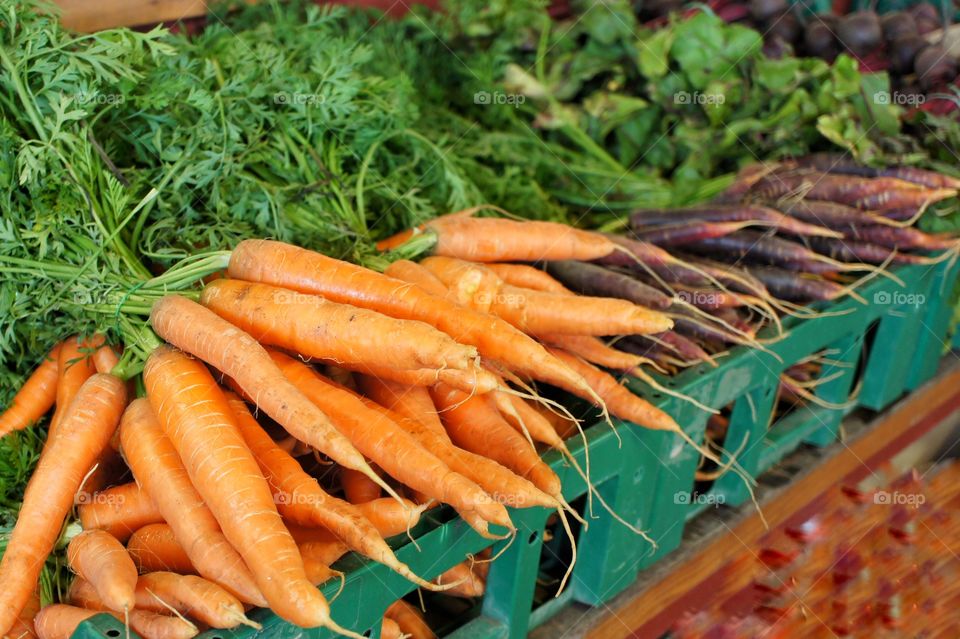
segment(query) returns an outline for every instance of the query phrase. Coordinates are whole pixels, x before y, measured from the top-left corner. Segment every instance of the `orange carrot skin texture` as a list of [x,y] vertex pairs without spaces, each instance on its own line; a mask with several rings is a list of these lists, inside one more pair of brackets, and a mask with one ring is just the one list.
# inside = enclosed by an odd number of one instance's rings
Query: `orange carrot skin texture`
[[116,367],[119,362],[119,358],[117,354],[111,346],[104,344],[93,354],[93,361],[96,371],[102,373],[109,373]]
[[384,271],[384,275],[418,286],[432,295],[443,297],[447,294],[447,287],[434,274],[420,264],[407,260],[399,260],[390,264]]
[[41,606],[39,591],[35,591],[20,615],[17,621],[13,626],[10,632],[10,636],[19,639],[31,639],[37,636],[33,621]]
[[450,387],[437,386],[430,391],[441,414],[441,418],[451,438],[456,445],[479,455],[487,456],[532,482],[538,488],[550,496],[557,497],[562,493],[559,478],[540,458],[524,437],[510,426],[500,415],[487,397],[470,397]]
[[517,287],[558,294],[575,295],[572,291],[543,270],[525,264],[491,263],[485,266],[507,284]]
[[140,572],[170,571],[180,574],[196,574],[196,570],[186,552],[177,541],[172,528],[167,523],[159,523],[145,526],[134,533],[127,542],[127,550]]
[[69,639],[80,623],[100,613],[101,611],[86,609],[64,604],[54,604],[45,607],[37,614],[34,620],[34,625],[39,639]]
[[342,469],[340,475],[340,481],[344,491],[347,501],[353,504],[358,504],[372,501],[380,497],[382,492],[381,488],[364,475],[355,471],[348,469]]
[[[130,404],[121,421],[121,441],[124,453],[139,484],[151,498],[162,516],[170,525],[177,539],[200,574],[230,590],[244,601],[262,606],[266,604],[266,600],[240,555],[228,541],[210,509],[194,486],[174,445],[166,435],[149,401],[145,399],[137,399]],[[150,561],[147,557],[141,555],[141,561]]]
[[78,575],[93,585],[101,599],[110,609],[119,612],[133,609],[135,604],[135,592],[138,574],[136,567],[126,550],[114,537],[102,530],[88,530],[78,535],[71,540],[67,550],[68,564]]
[[245,618],[243,606],[240,601],[224,589],[217,585],[200,577],[189,575],[181,575],[170,572],[153,572],[140,576],[136,588],[136,602],[139,609],[164,614],[170,613],[164,603],[171,606],[183,615],[215,628],[231,628],[236,626]]
[[[388,497],[356,505],[357,510],[373,525],[380,537],[387,538],[403,533],[417,524],[423,509],[409,500],[398,501]],[[337,541],[336,535],[324,527],[312,526],[302,526],[287,522],[288,529],[298,544],[314,542],[324,542]]]
[[102,529],[123,543],[137,530],[149,524],[163,522],[164,518],[149,495],[133,481],[122,485],[112,487],[95,493],[84,503],[78,509],[81,523],[84,529]]
[[422,613],[416,608],[403,600],[399,600],[390,605],[384,615],[397,622],[403,633],[409,635],[410,639],[436,639],[436,635],[423,618]]
[[352,441],[387,473],[408,486],[444,503],[448,503],[459,511],[475,511],[488,521],[511,528],[509,517],[502,505],[492,501],[477,485],[451,470],[390,419],[366,406],[357,396],[346,390],[335,386],[305,365],[282,354],[272,353],[282,370],[305,394],[324,408],[339,427],[349,434]]
[[357,377],[357,381],[364,395],[380,405],[407,418],[417,422],[449,441],[433,402],[428,390],[424,387],[403,385],[389,380],[364,375]]
[[576,370],[587,379],[591,386],[604,401],[610,413],[622,419],[627,420],[649,429],[675,431],[681,427],[666,413],[632,393],[622,385],[611,375],[581,360],[575,356],[557,349],[550,349],[554,354]]
[[385,616],[382,621],[381,633],[380,634],[381,639],[403,639],[404,636],[397,622]]
[[[182,350],[203,360],[233,379],[257,405],[298,439],[310,444],[343,466],[374,475],[364,458],[349,441],[338,432],[323,413],[286,380],[262,346],[248,334],[237,328],[208,309],[185,298],[170,295],[153,304],[150,320],[153,327],[159,335]],[[156,359],[170,360],[170,356],[165,355]]]
[[483,394],[488,393],[497,388],[497,379],[483,368],[478,367],[467,370],[451,369],[428,369],[404,370],[386,367],[375,363],[368,363],[358,367],[359,371],[367,375],[383,378],[408,386],[428,387],[438,383],[444,383],[470,394]]
[[36,422],[51,409],[55,402],[58,378],[59,354],[62,346],[57,344],[34,371],[16,394],[8,407],[0,416],[0,437],[17,430],[21,430]]
[[499,318],[460,307],[451,301],[430,293],[421,288],[352,264],[284,243],[267,240],[246,240],[239,243],[231,255],[229,273],[231,277],[267,283],[307,293],[323,295],[332,300],[375,310],[400,319],[418,319],[431,324],[461,343],[475,345],[483,357],[502,362],[537,379],[563,387],[579,387],[582,392],[586,382],[548,354],[541,345]]
[[530,262],[567,259],[590,261],[604,257],[617,250],[615,245],[604,236],[581,230],[559,223],[536,221],[519,221],[497,218],[478,218],[463,216],[445,216],[428,222],[425,226],[437,232],[437,243],[433,251],[435,255],[450,257],[479,262],[494,262],[513,261]]
[[[557,500],[544,493],[530,482],[492,459],[456,447],[440,423],[440,434],[413,418],[392,411],[369,400],[365,400],[368,406],[384,413],[417,439],[421,444],[445,463],[453,470],[463,475],[485,490],[488,494],[497,496],[502,502],[514,507],[524,507],[541,506],[555,509],[560,506]],[[427,397],[430,402],[429,413],[436,417],[436,411],[428,392]],[[366,390],[368,378],[361,378],[360,383]]]
[[56,404],[57,408],[51,421],[50,432],[55,431],[67,408],[83,383],[91,376],[97,372],[89,351],[92,344],[75,336],[64,341],[59,351],[58,364],[58,377],[56,395]]
[[91,465],[105,448],[118,423],[126,401],[126,385],[116,377],[97,374],[86,381],[64,414],[60,430],[50,438],[38,465],[27,485],[17,521],[0,564],[0,637],[8,632],[33,593],[44,562],[59,538],[63,521],[73,506],[74,496]]
[[546,344],[567,351],[597,365],[617,370],[630,370],[639,366],[643,363],[642,358],[636,355],[617,350],[608,346],[595,336],[579,335],[546,334],[537,336]]
[[542,443],[557,448],[565,447],[564,442],[557,434],[551,423],[522,398],[503,394],[502,398],[512,406],[515,417],[501,411],[504,420],[521,433],[526,430],[534,442]]
[[239,432],[226,398],[205,366],[200,362],[169,347],[161,347],[154,351],[146,362],[143,374],[149,400],[165,432],[182,459],[193,484],[216,518],[231,545],[239,551],[271,607],[279,616],[301,627],[327,626],[331,624],[328,604],[318,590],[307,580],[297,546],[282,522],[275,505],[273,495],[254,458]]
[[409,572],[408,568],[397,560],[393,552],[357,507],[327,494],[313,477],[306,473],[295,459],[279,447],[262,428],[250,413],[243,401],[231,393],[228,402],[240,433],[252,453],[272,490],[279,510],[283,517],[300,525],[324,526],[349,547],[379,562],[385,563],[399,572]]
[[[199,632],[193,624],[176,617],[158,614],[140,609],[133,609],[128,612],[127,616],[131,629],[145,639],[189,639]],[[68,591],[68,598],[72,605],[65,607],[79,609],[95,614],[106,612],[124,623],[124,615],[108,609],[90,583],[77,576],[73,581]]]
[[469,598],[484,596],[485,588],[485,584],[484,580],[474,573],[471,567],[471,561],[469,560],[457,564],[442,574],[433,581],[438,584],[447,584],[459,582],[459,585],[452,589],[443,592],[448,595]]
[[246,332],[263,344],[281,347],[307,356],[334,360],[341,366],[352,368],[369,361],[398,369],[448,368],[463,369],[476,362],[478,355],[474,347],[459,344],[446,334],[423,322],[412,320],[399,320],[368,309],[332,302],[320,296],[305,294],[264,284],[230,280],[218,280],[205,287],[201,297],[201,303]]

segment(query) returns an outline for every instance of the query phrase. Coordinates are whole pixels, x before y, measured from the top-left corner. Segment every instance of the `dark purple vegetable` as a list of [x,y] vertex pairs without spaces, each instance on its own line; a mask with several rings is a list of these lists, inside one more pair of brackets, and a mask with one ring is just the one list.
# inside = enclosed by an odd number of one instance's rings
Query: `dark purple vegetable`
[[859,225],[873,225],[882,224],[885,219],[868,211],[831,202],[812,200],[800,200],[792,202],[785,202],[777,205],[780,209],[784,213],[802,220],[836,230],[846,231]]
[[883,40],[883,33],[878,15],[873,11],[862,10],[850,13],[842,17],[836,29],[837,38],[844,47],[857,57],[865,56],[880,46]]
[[769,25],[766,36],[769,38],[778,38],[784,42],[792,45],[798,42],[803,32],[803,28],[798,18],[792,13],[787,13],[776,19]]
[[839,44],[836,37],[836,30],[839,18],[831,14],[819,14],[814,16],[808,21],[804,31],[804,46],[807,53],[813,56],[831,61],[839,54]]
[[[695,238],[698,233],[702,233],[704,238],[720,236],[737,229],[725,227],[726,233],[719,229],[712,229],[706,223],[757,221],[769,226],[799,234],[833,236],[837,235],[825,228],[795,220],[773,208],[750,204],[739,204],[723,205],[712,204],[700,206],[676,209],[647,209],[634,211],[631,215],[631,226],[641,239],[646,239],[642,234],[651,226],[669,225],[673,228],[682,223],[692,229],[682,235],[686,238]],[[682,243],[687,243],[691,240],[685,239]],[[660,244],[651,238],[649,241]]]
[[634,234],[637,239],[665,247],[678,246],[714,237],[719,237],[744,228],[744,222],[707,222],[699,221],[688,223],[658,226],[652,228],[635,230]]
[[917,28],[917,24],[913,14],[905,11],[896,11],[885,14],[881,18],[881,27],[884,40],[888,43],[892,44],[900,38],[919,35]]
[[916,229],[908,227],[876,226],[852,226],[845,234],[848,238],[889,248],[901,250],[915,250],[938,251],[958,248],[958,239],[947,235],[932,235]]
[[880,264],[891,258],[892,263],[907,264],[931,264],[931,259],[927,257],[902,253],[887,247],[861,241],[846,239],[840,240],[832,238],[808,238],[809,245],[819,253],[844,262],[853,262],[858,261],[869,264]]
[[719,344],[743,343],[744,338],[716,324],[708,324],[699,318],[681,313],[673,314],[674,324],[673,332],[685,337],[705,340]]
[[923,35],[935,31],[941,27],[941,19],[939,11],[933,4],[927,3],[919,3],[909,7],[908,12],[914,17],[919,34]]
[[768,266],[751,267],[750,272],[756,277],[778,298],[790,301],[799,302],[814,300],[822,301],[835,299],[843,295],[846,290],[843,286],[818,277]]
[[923,36],[916,34],[898,37],[889,47],[889,57],[891,65],[891,69],[896,73],[902,75],[908,75],[913,73],[916,59],[920,51],[927,47],[929,44]]
[[918,188],[906,190],[889,190],[864,196],[854,200],[851,204],[856,207],[863,209],[881,211],[892,209],[914,208],[918,210],[921,206],[928,205],[946,199],[957,196],[957,189],[928,189]]
[[590,263],[571,261],[546,262],[547,272],[572,290],[585,295],[625,299],[639,305],[664,311],[672,305],[672,299],[668,295],[648,285],[629,275]]
[[914,68],[920,87],[928,91],[951,81],[956,77],[958,72],[957,63],[949,53],[941,45],[930,45],[918,53],[914,63]]
[[895,178],[918,185],[930,188],[960,188],[960,179],[945,175],[934,171],[905,166],[876,168],[857,164],[848,154],[834,153],[815,153],[795,159],[787,165],[814,169],[824,172],[870,178],[883,177]]
[[669,331],[656,336],[663,342],[673,349],[680,355],[682,359],[689,361],[704,361],[710,359],[710,355],[694,342],[688,338],[674,331]]
[[741,231],[723,237],[706,240],[684,248],[700,253],[704,252],[714,255],[722,255],[728,258],[780,265],[807,272],[822,273],[843,270],[845,265],[834,263],[801,244],[755,231]]
[[677,282],[697,286],[710,285],[710,280],[706,275],[684,264],[663,249],[647,242],[643,242],[620,236],[608,235],[611,239],[628,250],[632,255],[621,252],[615,252],[594,262],[601,265],[624,267],[640,274],[646,274],[648,269],[667,282]]
[[751,16],[756,20],[760,22],[766,22],[776,18],[782,15],[789,10],[791,4],[786,0],[750,0],[749,7]]

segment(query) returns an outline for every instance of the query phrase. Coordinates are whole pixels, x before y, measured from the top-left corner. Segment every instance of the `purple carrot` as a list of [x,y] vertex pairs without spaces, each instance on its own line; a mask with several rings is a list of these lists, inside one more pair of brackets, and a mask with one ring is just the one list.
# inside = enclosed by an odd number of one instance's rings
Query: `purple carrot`
[[714,324],[707,324],[693,315],[680,311],[673,311],[670,316],[674,319],[674,332],[684,336],[707,340],[724,344],[731,343],[744,343],[743,337]]
[[[769,200],[795,195],[807,200],[824,200],[868,209],[879,208],[879,206],[862,206],[860,202],[876,198],[883,194],[907,192],[933,195],[937,191],[929,191],[909,182],[893,178],[864,178],[802,170],[778,171],[759,179],[750,192],[753,196]],[[906,199],[906,203],[898,206],[905,206],[912,202]]]
[[859,225],[872,225],[890,223],[883,217],[864,210],[832,202],[812,200],[801,200],[773,205],[784,213],[796,218],[833,229],[845,231]]
[[[715,228],[713,223],[728,222],[754,222],[759,226],[769,226],[799,235],[808,235],[838,237],[837,233],[816,224],[793,218],[771,207],[749,204],[716,205],[712,204],[678,209],[647,209],[634,211],[631,215],[631,227],[640,239],[664,246],[677,245],[711,237],[717,237],[739,229],[732,225]],[[670,229],[679,229],[671,233],[663,233],[668,243],[645,236],[646,232],[656,234],[659,229],[650,230],[649,226],[670,225]],[[674,232],[679,240],[673,240]]]
[[750,272],[761,281],[776,297],[784,300],[805,302],[811,300],[824,301],[836,299],[847,292],[846,288],[833,282],[812,275],[802,274],[774,267],[764,266],[750,267]]
[[885,209],[880,211],[876,211],[875,215],[891,221],[902,222],[908,221],[916,218],[921,211],[920,207],[915,207],[908,206],[908,207]]
[[831,238],[807,238],[810,245],[818,252],[834,259],[846,262],[858,261],[870,264],[880,264],[889,260],[894,263],[903,264],[930,264],[934,261],[927,257],[902,253],[890,248],[871,243],[847,239],[839,240]]
[[738,172],[732,184],[715,198],[713,202],[717,204],[723,204],[728,203],[732,204],[741,202],[753,186],[759,179],[775,170],[778,166],[774,165],[753,164],[745,167]]
[[655,336],[669,347],[673,349],[686,361],[707,361],[712,359],[710,355],[696,343],[680,334],[674,331],[669,331]]
[[891,177],[900,179],[929,188],[945,188],[960,189],[960,179],[949,176],[933,171],[903,166],[878,168],[863,166],[855,163],[848,154],[817,153],[799,158],[794,162],[798,166],[809,167],[826,172],[864,177]]
[[660,310],[668,309],[672,303],[670,296],[632,276],[592,263],[572,261],[557,261],[545,263],[548,273],[572,290],[585,295],[625,299],[639,305]]
[[878,193],[868,194],[853,200],[850,205],[863,209],[882,211],[890,209],[918,208],[946,199],[957,196],[957,189],[915,189],[913,190],[888,190]]
[[935,235],[926,233],[917,229],[908,227],[874,226],[860,226],[849,229],[845,234],[848,238],[885,247],[901,250],[914,250],[937,251],[956,249],[958,245],[958,239],[947,234]]
[[628,250],[631,254],[617,251],[596,261],[596,263],[611,266],[625,267],[638,273],[646,272],[645,267],[662,279],[667,282],[678,282],[695,286],[705,286],[711,284],[710,278],[705,274],[682,263],[665,250],[652,244],[620,236],[608,235],[611,239]]
[[747,301],[737,295],[712,288],[689,287],[684,285],[676,285],[677,297],[687,303],[700,309],[713,311],[724,308],[730,308],[748,306]]
[[[842,264],[817,253],[798,243],[754,231],[740,231],[723,237],[710,239],[685,247],[689,250],[751,261],[756,261],[789,267],[813,273],[822,273],[840,270],[851,270],[849,265]],[[813,239],[835,239],[833,238],[809,238]]]
[[767,300],[770,296],[764,284],[750,273],[747,269],[717,261],[707,259],[701,256],[688,255],[678,256],[703,270],[731,290],[755,296]]
[[748,225],[741,222],[705,222],[698,220],[687,223],[662,226],[651,228],[634,230],[634,235],[637,239],[660,246],[667,247],[677,246],[702,240],[722,236],[741,229]]

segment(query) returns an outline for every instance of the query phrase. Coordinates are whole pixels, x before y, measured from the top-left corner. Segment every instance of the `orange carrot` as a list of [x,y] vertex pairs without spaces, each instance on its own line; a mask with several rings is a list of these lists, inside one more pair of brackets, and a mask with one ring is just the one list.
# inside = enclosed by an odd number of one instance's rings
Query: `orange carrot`
[[632,393],[618,382],[614,377],[585,362],[573,355],[560,350],[551,348],[552,353],[583,376],[606,403],[611,413],[621,418],[635,423],[646,428],[676,432],[681,430],[679,426],[668,414]]
[[[585,395],[597,399],[583,379],[547,353],[541,345],[499,318],[460,307],[453,302],[401,281],[352,264],[280,242],[264,240],[247,240],[238,244],[231,255],[229,271],[231,277],[276,285],[307,293],[322,295],[333,301],[372,309],[396,318],[421,320],[438,328],[460,343],[475,345],[483,357],[502,362],[513,370],[520,371],[534,378],[568,389],[576,388]],[[375,371],[366,371],[376,376],[385,377]]]
[[[165,434],[148,400],[138,398],[130,404],[121,421],[121,441],[124,454],[138,483],[151,498],[162,516],[170,525],[178,542],[186,550],[190,562],[201,575],[228,589],[244,601],[263,607],[267,602],[242,558],[225,537],[214,515],[195,488],[174,446]],[[148,562],[150,567],[157,567],[152,559],[142,553],[137,556],[141,564]]]
[[112,371],[119,362],[119,358],[116,352],[110,345],[104,343],[93,353],[93,362],[97,372],[104,373],[108,373]]
[[278,447],[252,416],[241,399],[230,393],[227,399],[238,430],[274,493],[279,512],[287,519],[301,525],[323,526],[332,532],[350,548],[386,565],[410,580],[423,585],[429,584],[416,576],[406,565],[399,561],[374,527],[355,506],[329,495],[321,488],[316,480],[305,472],[294,458]]
[[255,624],[246,617],[242,603],[221,587],[200,577],[190,575],[185,576],[169,572],[153,572],[140,577],[136,585],[136,602],[138,609],[164,614],[172,608],[183,615],[196,620],[214,628],[232,628],[241,624],[259,628],[260,624]]
[[352,504],[358,504],[375,500],[380,497],[382,492],[379,486],[369,480],[365,475],[349,469],[341,469],[340,476],[340,482],[347,500]]
[[33,621],[41,606],[39,590],[36,590],[33,594],[21,613],[17,621],[13,626],[9,634],[13,639],[31,639],[37,636]]
[[[129,626],[138,634],[145,639],[189,639],[199,633],[195,625],[183,618],[161,614],[139,609],[133,609],[126,615]],[[124,617],[115,611],[110,611],[99,597],[97,592],[90,583],[77,576],[72,583],[68,591],[68,598],[72,605],[95,613],[104,612],[113,616],[121,622],[125,622]]]
[[448,293],[447,288],[434,274],[420,264],[407,260],[399,260],[390,264],[384,271],[384,275],[418,286],[430,294],[443,297]]
[[387,617],[396,621],[402,631],[412,639],[436,639],[436,635],[423,618],[422,613],[418,610],[403,600],[398,600],[392,604],[387,610],[385,614]]
[[[391,489],[384,484],[353,445],[334,428],[329,419],[284,377],[261,345],[249,335],[199,304],[178,296],[167,296],[153,304],[150,322],[159,335],[179,348],[203,360],[234,380],[256,404],[294,436],[326,454],[341,465],[364,473],[390,493]],[[166,354],[160,359],[169,360],[174,356]]]
[[611,369],[629,371],[637,368],[647,361],[642,357],[612,348],[603,343],[599,338],[593,336],[579,335],[546,334],[537,336],[541,341],[549,346],[559,348],[576,355],[591,363]]
[[135,605],[135,592],[137,581],[137,569],[124,547],[110,534],[101,530],[89,530],[81,533],[72,539],[67,550],[68,564],[75,573],[90,583],[108,608],[114,611],[121,612],[132,610]]
[[82,340],[76,335],[63,342],[59,352],[58,363],[58,377],[56,393],[56,409],[52,418],[48,432],[48,439],[58,426],[70,403],[84,382],[97,372],[90,354],[91,342]]
[[491,263],[485,266],[507,284],[517,287],[552,293],[574,295],[572,291],[543,270],[525,264]]
[[[417,524],[425,506],[419,506],[408,500],[398,501],[392,498],[381,498],[373,501],[355,505],[356,509],[372,524],[380,537],[388,538],[405,532]],[[302,526],[288,521],[286,524],[291,534],[298,543],[338,541],[337,536],[327,528],[316,526]]]
[[34,591],[44,562],[59,538],[63,521],[73,506],[74,498],[86,472],[105,447],[117,425],[126,400],[126,385],[114,376],[96,374],[84,383],[71,404],[64,412],[61,427],[50,439],[26,488],[17,520],[0,564],[0,636],[7,634]]
[[[492,459],[455,447],[441,424],[439,432],[417,420],[366,400],[368,406],[384,413],[418,440],[421,444],[455,471],[463,475],[505,504],[518,508],[540,506],[558,509],[562,505],[554,498],[543,492],[526,479],[518,476]],[[381,381],[360,377],[360,385],[369,396],[382,395]],[[440,423],[428,393],[427,398],[430,403],[429,414]]]
[[127,542],[127,550],[140,572],[170,571],[182,574],[196,574],[196,570],[186,552],[177,541],[173,530],[167,523],[158,523],[145,526],[136,531]]
[[359,368],[359,372],[369,375],[390,380],[406,386],[414,386],[427,387],[439,383],[444,383],[469,394],[483,394],[493,391],[497,386],[497,380],[480,366],[469,370],[447,369],[432,369],[404,370],[386,367],[373,363],[368,363]]
[[383,617],[381,624],[381,630],[380,635],[381,639],[408,639],[402,631],[396,621],[387,617]]
[[163,522],[163,517],[148,494],[134,482],[128,482],[90,495],[79,507],[79,518],[84,529],[102,529],[122,542],[127,540],[133,532],[149,524]]
[[[577,229],[563,224],[540,221],[520,221],[498,218],[477,218],[466,215],[448,215],[429,221],[422,227],[436,233],[436,243],[432,254],[480,262],[494,262],[513,261],[530,262],[567,259],[589,261],[604,257],[619,249],[614,243],[602,235]],[[380,250],[396,246],[397,242],[393,237],[377,244]]]
[[553,333],[587,335],[608,335],[660,333],[671,329],[674,323],[667,315],[620,299],[569,295],[564,293],[551,293],[516,287],[504,283],[484,266],[442,257],[430,257],[422,263],[447,285],[453,298],[462,305],[497,315],[519,329],[529,334]]
[[235,280],[218,280],[205,287],[201,297],[202,304],[264,344],[291,350],[305,356],[333,360],[339,366],[355,368],[368,362],[397,369],[464,369],[476,364],[478,355],[475,347],[459,344],[446,334],[423,322],[397,319],[370,310],[333,302],[319,296],[301,293],[269,285]]
[[370,376],[363,375],[356,378],[359,386],[363,394],[381,406],[417,422],[449,440],[444,429],[429,392],[426,388],[419,386],[408,386],[391,381]]
[[542,460],[526,440],[503,419],[488,397],[470,397],[457,390],[440,385],[431,389],[431,393],[449,435],[456,445],[469,451],[489,457],[523,477],[527,478],[538,488],[552,497],[561,497],[561,485],[558,477]]
[[466,598],[480,597],[484,595],[486,585],[484,580],[479,578],[473,571],[471,567],[472,561],[468,560],[457,564],[437,577],[434,581],[438,584],[449,584],[454,583],[459,584],[454,588],[444,592],[449,595]]
[[119,440],[118,433],[115,433],[108,446],[103,452],[88,473],[78,494],[78,503],[89,502],[94,493],[104,491],[109,487],[117,484],[119,480],[123,478],[128,469],[126,464],[119,452]]
[[411,436],[383,414],[369,408],[357,396],[325,379],[304,364],[279,353],[270,353],[289,379],[307,396],[330,415],[334,422],[360,449],[367,456],[388,474],[408,486],[444,503],[448,503],[460,512],[475,512],[488,522],[512,528],[511,522],[503,506],[491,500],[477,485],[453,471],[425,449]]
[[[183,461],[190,479],[216,518],[228,540],[240,553],[274,612],[286,620],[302,627],[326,627],[341,633],[359,636],[338,626],[330,619],[328,602],[307,579],[297,547],[278,514],[272,493],[253,456],[240,434],[226,398],[205,366],[199,361],[169,347],[160,347],[151,354],[145,365],[143,376],[149,400],[164,430]],[[162,312],[158,316],[155,304],[153,317],[154,325],[167,325]]]
[[34,620],[35,628],[39,639],[69,639],[82,622],[100,613],[100,611],[87,609],[63,604],[54,604],[45,607],[39,611]]
[[55,402],[57,389],[59,353],[62,347],[59,343],[50,352],[30,376],[16,394],[8,407],[0,416],[0,437],[17,430],[21,430],[36,422],[51,409]]

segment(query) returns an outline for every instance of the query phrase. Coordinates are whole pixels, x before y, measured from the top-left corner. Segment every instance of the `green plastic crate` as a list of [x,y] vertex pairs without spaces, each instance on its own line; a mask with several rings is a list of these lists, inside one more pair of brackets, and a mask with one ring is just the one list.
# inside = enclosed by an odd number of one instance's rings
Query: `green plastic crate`
[[[851,299],[819,308],[824,314],[812,319],[787,318],[783,326],[790,334],[766,350],[737,349],[716,368],[703,364],[660,382],[709,406],[734,405],[725,448],[744,446],[738,461],[755,478],[801,444],[826,445],[836,439],[841,417],[854,405],[879,410],[931,377],[943,351],[951,314],[951,294],[958,274],[956,265],[902,267],[895,272],[904,285],[881,278],[860,290],[866,304]],[[511,511],[518,533],[513,543],[499,542],[493,552],[504,551],[491,565],[486,595],[471,619],[446,635],[457,639],[520,638],[573,600],[595,606],[608,601],[635,580],[638,573],[678,547],[687,521],[697,513],[719,503],[735,506],[748,498],[743,482],[729,473],[715,482],[710,492],[693,504],[690,497],[700,456],[676,435],[648,430],[617,421],[615,434],[608,424],[599,423],[587,429],[593,485],[622,517],[645,530],[657,543],[656,548],[594,506],[596,516],[578,538],[579,557],[569,587],[561,597],[533,607],[534,591],[541,568],[544,527],[551,512],[541,508]],[[382,566],[350,555],[337,565],[348,574],[342,593],[331,605],[332,617],[343,625],[378,638],[380,620],[388,604],[414,590],[414,585]],[[444,508],[418,528],[417,546],[400,536],[396,555],[418,574],[431,579],[490,544]],[[833,378],[816,390],[821,398],[846,408],[802,408],[771,428],[767,428],[780,373],[793,362],[830,347],[836,354],[823,374]],[[670,413],[696,441],[703,437],[708,415],[688,402],[663,395],[637,380],[629,380],[630,388]],[[252,616],[263,624],[262,637],[331,637],[325,630],[305,630],[290,626],[268,611],[255,611]],[[80,624],[74,639],[119,638],[125,630],[112,616],[100,615]],[[568,502],[585,496],[587,486],[560,456],[552,452],[544,459],[559,473]],[[255,634],[249,628],[207,631],[204,639],[246,638]],[[585,462],[583,442],[576,436],[568,444],[582,466]],[[329,599],[339,589],[339,583],[322,588]],[[865,336],[873,326],[876,333],[868,345]],[[859,378],[860,394],[849,396]]]

